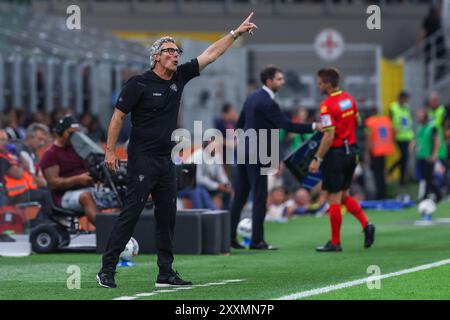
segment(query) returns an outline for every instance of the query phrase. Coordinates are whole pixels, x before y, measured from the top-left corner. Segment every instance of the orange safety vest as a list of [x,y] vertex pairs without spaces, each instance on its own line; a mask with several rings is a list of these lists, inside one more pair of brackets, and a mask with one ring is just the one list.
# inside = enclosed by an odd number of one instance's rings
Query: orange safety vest
[[392,123],[389,117],[385,116],[370,116],[366,121],[366,126],[369,130],[369,139],[371,143],[371,154],[376,157],[389,155],[395,153],[395,147],[393,139],[393,134]]
[[[5,183],[5,187],[7,192],[8,197],[14,197],[24,193],[28,190],[36,190],[38,187],[34,180],[34,179],[28,171],[24,171],[22,177],[18,179],[13,178],[9,176],[5,175],[4,179]],[[3,154],[5,153],[0,153],[0,157],[7,159],[12,165],[17,165],[18,161],[16,157],[9,153]]]

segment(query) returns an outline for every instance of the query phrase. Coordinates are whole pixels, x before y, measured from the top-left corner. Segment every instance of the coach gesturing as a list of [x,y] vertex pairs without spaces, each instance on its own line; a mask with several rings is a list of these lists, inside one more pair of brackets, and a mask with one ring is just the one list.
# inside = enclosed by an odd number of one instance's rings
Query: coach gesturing
[[179,65],[180,56],[182,52],[171,37],[163,37],[153,44],[150,54],[150,70],[142,74],[131,78],[125,85],[119,97],[109,126],[105,159],[106,166],[114,172],[118,167],[118,158],[115,153],[116,143],[125,115],[131,112],[132,129],[128,149],[128,172],[127,195],[124,207],[117,220],[111,233],[103,259],[103,265],[97,276],[97,281],[102,287],[116,288],[114,275],[119,256],[124,249],[133,232],[139,217],[150,193],[155,204],[157,259],[159,273],[155,283],[156,287],[191,285],[190,281],[182,280],[172,268],[173,259],[172,246],[176,212],[176,179],[175,168],[170,155],[174,144],[171,140],[172,132],[176,129],[181,97],[185,85],[208,65],[220,57],[233,43],[238,37],[247,32],[251,33],[257,26],[250,21],[253,16],[252,12],[239,27],[211,45],[198,57],[186,63]]

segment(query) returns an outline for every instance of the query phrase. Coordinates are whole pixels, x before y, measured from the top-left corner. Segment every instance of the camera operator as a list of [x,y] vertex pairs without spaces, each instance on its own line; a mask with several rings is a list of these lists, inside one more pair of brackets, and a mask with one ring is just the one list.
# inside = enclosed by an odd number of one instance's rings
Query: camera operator
[[78,130],[79,124],[74,117],[70,115],[66,115],[56,123],[55,131],[57,136],[54,143],[51,146],[44,154],[41,162],[41,166],[51,191],[54,204],[59,207],[79,212],[84,212],[89,222],[95,225],[95,219],[97,211],[97,204],[93,195],[94,189],[94,181],[89,172],[84,161],[76,152],[71,144],[70,138],[72,134]]

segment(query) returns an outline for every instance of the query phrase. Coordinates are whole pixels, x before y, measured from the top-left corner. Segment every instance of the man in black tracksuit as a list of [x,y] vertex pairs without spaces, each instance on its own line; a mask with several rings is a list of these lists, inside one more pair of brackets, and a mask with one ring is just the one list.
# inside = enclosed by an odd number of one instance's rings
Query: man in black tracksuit
[[124,119],[127,113],[131,113],[132,130],[128,150],[128,161],[127,194],[124,207],[117,220],[111,233],[103,259],[103,264],[96,281],[103,287],[116,288],[114,273],[120,255],[130,238],[150,193],[155,204],[156,238],[159,273],[155,285],[157,287],[192,285],[190,281],[182,280],[177,272],[172,269],[173,258],[172,246],[176,212],[176,181],[175,166],[171,159],[171,152],[174,144],[171,140],[172,132],[177,129],[177,122],[182,92],[186,84],[208,65],[213,62],[225,52],[240,35],[251,31],[257,26],[250,22],[253,12],[239,27],[211,45],[197,58],[178,66],[181,51],[171,37],[164,37],[154,42],[150,54],[151,69],[141,75],[133,77],[126,83],[120,95],[109,127],[105,158],[105,165],[114,172],[118,167],[118,159],[115,153],[115,145]]
[[[246,130],[251,129],[255,129],[258,133],[260,129],[284,129],[289,132],[302,133],[306,133],[311,132],[316,129],[320,129],[321,125],[317,123],[309,124],[299,124],[291,122],[281,111],[277,103],[273,100],[276,92],[280,90],[284,84],[284,79],[282,71],[274,66],[267,66],[261,73],[261,80],[263,87],[252,92],[247,98],[237,124],[237,128]],[[236,180],[234,184],[235,192],[235,198],[232,205],[231,212],[231,246],[236,249],[244,249],[236,240],[236,230],[239,222],[242,209],[247,201],[248,196],[251,189],[253,193],[252,226],[252,236],[250,249],[274,250],[276,248],[266,243],[264,237],[264,230],[263,226],[266,212],[266,206],[268,190],[267,179],[267,175],[261,174],[261,169],[265,167],[258,160],[256,164],[250,164],[248,160],[243,164],[237,165],[237,171]],[[270,132],[267,136],[266,146],[267,154],[271,154]],[[246,144],[246,154],[252,153],[248,150],[253,147]],[[258,140],[264,137],[258,136]]]

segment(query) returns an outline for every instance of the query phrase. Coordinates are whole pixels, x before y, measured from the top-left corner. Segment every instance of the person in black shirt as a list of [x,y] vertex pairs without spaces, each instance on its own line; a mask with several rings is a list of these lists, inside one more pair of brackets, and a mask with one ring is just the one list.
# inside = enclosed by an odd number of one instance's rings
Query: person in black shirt
[[177,129],[177,122],[183,88],[191,79],[198,76],[205,67],[220,57],[233,43],[238,37],[247,32],[251,33],[256,26],[251,22],[252,12],[239,27],[211,45],[199,56],[186,63],[179,65],[181,51],[171,37],[164,37],[154,42],[150,54],[150,70],[127,81],[118,99],[108,130],[105,160],[106,166],[113,171],[118,170],[118,158],[115,153],[116,142],[126,114],[131,113],[132,128],[128,148],[128,172],[127,195],[124,207],[117,220],[111,233],[103,259],[103,265],[97,276],[97,280],[101,287],[116,288],[114,273],[120,255],[130,238],[150,193],[155,204],[157,259],[159,271],[155,286],[160,287],[189,285],[193,283],[181,279],[178,273],[172,269],[173,257],[172,248],[176,211],[176,181],[175,166],[171,159],[171,151],[175,144],[171,139],[172,132]]

